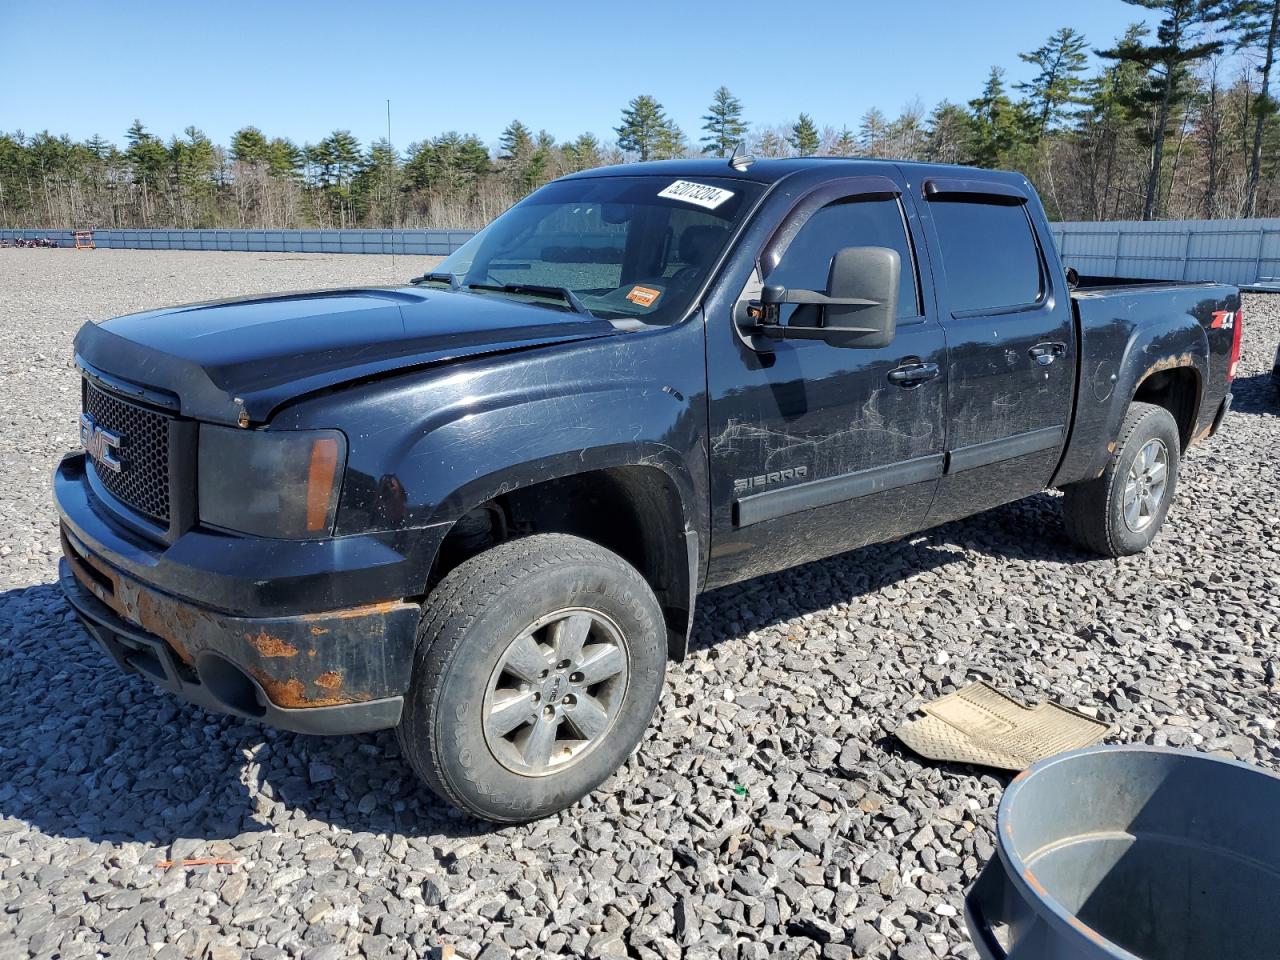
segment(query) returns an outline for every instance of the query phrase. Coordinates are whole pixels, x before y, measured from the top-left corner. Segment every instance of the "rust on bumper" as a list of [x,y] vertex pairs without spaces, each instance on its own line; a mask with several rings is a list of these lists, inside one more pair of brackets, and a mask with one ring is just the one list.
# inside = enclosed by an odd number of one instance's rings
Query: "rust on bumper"
[[163,641],[195,677],[210,657],[222,658],[252,676],[274,705],[287,709],[331,707],[402,695],[408,686],[413,640],[419,607],[411,602],[393,601],[341,610],[266,619],[238,617],[185,601],[138,582],[91,554],[65,527],[62,538],[63,555],[76,581],[120,618]]

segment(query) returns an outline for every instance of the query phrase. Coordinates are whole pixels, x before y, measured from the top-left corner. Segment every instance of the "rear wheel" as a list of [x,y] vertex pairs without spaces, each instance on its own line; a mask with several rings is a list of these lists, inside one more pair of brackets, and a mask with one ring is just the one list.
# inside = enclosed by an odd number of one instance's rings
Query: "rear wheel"
[[1181,444],[1176,422],[1166,409],[1150,404],[1135,401],[1131,406],[1122,425],[1116,449],[1101,476],[1096,479],[1064,487],[1063,514],[1067,533],[1078,544],[1100,554],[1116,557],[1138,553],[1147,547],[1162,526],[1175,492],[1180,463]]
[[442,798],[480,817],[499,822],[519,822],[546,816],[574,803],[596,787],[622,764],[640,741],[660,695],[666,662],[665,628],[659,603],[640,574],[618,556],[586,540],[564,535],[539,535],[502,544],[460,565],[440,583],[424,605],[412,681],[398,733],[405,756],[422,779]]

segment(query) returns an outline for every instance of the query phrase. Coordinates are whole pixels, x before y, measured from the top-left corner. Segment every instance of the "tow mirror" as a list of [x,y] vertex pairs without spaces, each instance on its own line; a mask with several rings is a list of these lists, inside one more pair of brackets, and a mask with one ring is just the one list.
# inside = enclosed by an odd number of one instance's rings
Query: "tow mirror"
[[[839,250],[832,259],[826,291],[792,290],[776,285],[764,285],[759,300],[750,304],[747,315],[755,321],[754,334],[773,339],[797,339],[822,340],[834,347],[873,348],[887,346],[895,336],[901,261],[897,251],[886,247],[851,247]],[[780,309],[783,304],[811,306],[818,322],[813,325],[780,322]]]

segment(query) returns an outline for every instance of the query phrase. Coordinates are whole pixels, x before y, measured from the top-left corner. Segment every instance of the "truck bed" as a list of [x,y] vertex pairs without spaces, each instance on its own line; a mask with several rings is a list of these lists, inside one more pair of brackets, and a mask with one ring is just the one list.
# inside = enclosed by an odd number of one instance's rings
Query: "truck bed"
[[1073,289],[1073,293],[1078,292],[1085,293],[1098,290],[1135,289],[1146,289],[1151,287],[1170,288],[1212,285],[1217,285],[1210,281],[1198,281],[1120,277],[1096,275],[1080,275]]

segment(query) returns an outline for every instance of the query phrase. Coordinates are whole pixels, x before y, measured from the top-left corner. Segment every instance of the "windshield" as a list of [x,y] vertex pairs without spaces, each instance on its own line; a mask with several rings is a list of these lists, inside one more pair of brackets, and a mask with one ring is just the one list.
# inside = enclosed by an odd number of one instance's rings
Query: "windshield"
[[634,319],[653,324],[679,321],[741,221],[763,188],[757,183],[726,178],[699,178],[692,180],[647,175],[566,180],[547,185],[504,213],[428,274],[426,282],[453,282],[461,289],[484,295],[502,295],[534,300],[566,310],[585,309],[605,319]]

